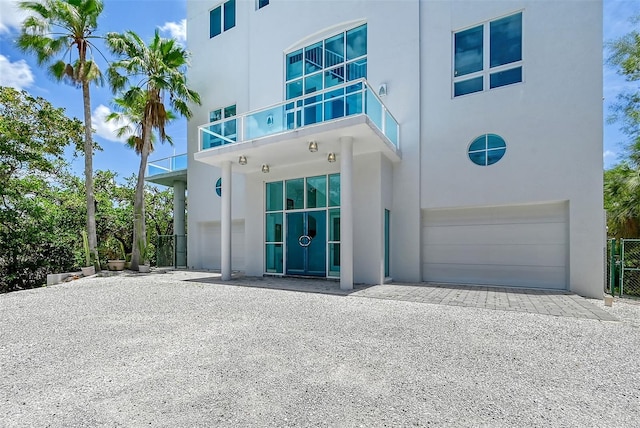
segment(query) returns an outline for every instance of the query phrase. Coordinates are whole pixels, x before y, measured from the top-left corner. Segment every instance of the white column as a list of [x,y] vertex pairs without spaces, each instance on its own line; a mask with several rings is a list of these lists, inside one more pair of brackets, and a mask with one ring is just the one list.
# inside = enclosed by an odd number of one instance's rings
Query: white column
[[232,271],[231,258],[231,253],[232,249],[231,242],[232,231],[231,208],[232,181],[231,166],[231,161],[226,161],[222,164],[221,209],[221,266],[222,280],[230,280]]
[[340,204],[340,288],[344,290],[349,290],[353,289],[353,228],[354,221],[353,196],[353,141],[352,137],[340,137],[341,146],[340,159],[341,166],[340,173],[341,189]]
[[186,183],[183,181],[174,181],[173,186],[174,191],[173,212],[173,222],[174,234],[176,235],[175,246],[175,267],[187,267],[186,254],[185,223],[185,197]]

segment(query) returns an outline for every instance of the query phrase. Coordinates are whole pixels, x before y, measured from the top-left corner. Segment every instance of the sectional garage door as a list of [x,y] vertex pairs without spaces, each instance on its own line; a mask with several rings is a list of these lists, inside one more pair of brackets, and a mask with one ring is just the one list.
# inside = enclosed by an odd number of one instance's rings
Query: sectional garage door
[[424,210],[422,218],[423,281],[471,284],[483,284],[556,289],[566,289],[568,268],[568,204],[563,202],[547,204],[438,210]]

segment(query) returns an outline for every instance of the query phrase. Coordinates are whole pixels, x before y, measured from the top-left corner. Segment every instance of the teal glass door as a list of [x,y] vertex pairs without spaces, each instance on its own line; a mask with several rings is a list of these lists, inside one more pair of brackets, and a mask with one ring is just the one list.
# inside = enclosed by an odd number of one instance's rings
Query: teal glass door
[[326,276],[326,211],[316,211],[287,213],[287,246],[286,273],[292,275]]

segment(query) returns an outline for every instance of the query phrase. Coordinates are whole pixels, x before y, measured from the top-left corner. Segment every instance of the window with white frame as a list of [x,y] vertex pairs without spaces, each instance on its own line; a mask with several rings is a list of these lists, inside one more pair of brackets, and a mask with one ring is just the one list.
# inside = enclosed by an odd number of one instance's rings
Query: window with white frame
[[453,33],[454,64],[453,71],[453,93],[454,97],[483,91],[521,82],[523,78],[522,43],[522,12],[517,13]]
[[[209,117],[210,123],[209,130],[218,135],[206,134],[202,137],[206,140],[202,142],[203,149],[215,147],[226,144],[229,142],[228,140],[236,141],[237,134],[236,133],[236,119],[229,119],[236,116],[236,104],[210,111]],[[219,136],[226,138],[224,139],[220,138]]]
[[220,35],[223,31],[227,31],[236,26],[236,0],[229,0],[211,10],[210,11],[210,38]]

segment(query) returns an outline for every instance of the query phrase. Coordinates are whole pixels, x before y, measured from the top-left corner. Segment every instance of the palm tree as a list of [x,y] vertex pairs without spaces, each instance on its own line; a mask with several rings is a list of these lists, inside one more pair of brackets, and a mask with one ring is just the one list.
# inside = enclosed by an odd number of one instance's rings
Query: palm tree
[[[92,35],[97,28],[97,20],[103,9],[103,0],[41,0],[41,1],[21,1],[18,6],[31,14],[23,23],[21,33],[16,42],[18,47],[24,52],[35,53],[39,65],[48,65],[48,70],[53,77],[60,81],[64,80],[82,88],[84,111],[85,136],[83,149],[85,160],[85,185],[87,216],[86,225],[90,249],[98,261],[93,176],[93,149],[91,116],[90,83],[102,84],[102,75],[93,58],[93,50],[96,49],[91,41],[101,37]],[[74,50],[77,55],[76,59],[72,61]]]
[[[106,36],[107,45],[119,59],[111,64],[108,70],[108,76],[114,93],[124,90],[121,100],[122,105],[133,114],[134,122],[140,123],[140,131],[135,146],[140,155],[140,165],[137,180],[134,204],[134,238],[131,268],[136,270],[140,262],[140,250],[146,243],[146,233],[144,203],[144,176],[149,155],[152,150],[152,134],[155,129],[161,142],[166,140],[165,126],[172,113],[165,108],[165,97],[168,97],[169,107],[179,115],[188,119],[193,116],[188,103],[200,103],[200,97],[196,92],[188,88],[185,75],[189,54],[183,47],[172,39],[161,38],[157,29],[154,36],[148,46],[134,31],[128,31],[124,34],[110,33]],[[136,84],[129,86],[129,79],[135,79]],[[137,114],[141,121],[135,120]]]

